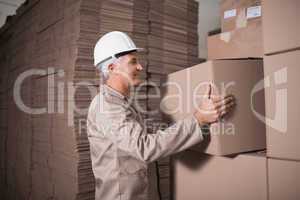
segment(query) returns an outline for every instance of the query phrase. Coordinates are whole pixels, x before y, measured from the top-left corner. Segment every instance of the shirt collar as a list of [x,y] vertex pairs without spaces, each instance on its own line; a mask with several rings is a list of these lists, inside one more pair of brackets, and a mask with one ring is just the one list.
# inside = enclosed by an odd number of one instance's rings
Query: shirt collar
[[117,98],[123,100],[127,101],[127,97],[122,94],[116,90],[105,84],[103,84],[100,89],[100,91],[103,91],[104,93]]

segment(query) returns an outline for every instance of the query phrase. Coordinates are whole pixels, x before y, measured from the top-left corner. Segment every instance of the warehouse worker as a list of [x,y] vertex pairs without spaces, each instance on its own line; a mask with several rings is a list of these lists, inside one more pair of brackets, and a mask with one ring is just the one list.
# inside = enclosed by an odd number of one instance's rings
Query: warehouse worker
[[154,134],[147,134],[146,129],[139,113],[134,106],[129,103],[130,87],[134,86],[140,83],[139,74],[143,68],[139,63],[138,58],[138,53],[141,49],[137,48],[129,36],[121,32],[114,31],[106,34],[97,42],[94,51],[94,63],[101,71],[106,80],[100,87],[100,92],[93,100],[89,109],[87,125],[93,171],[96,182],[96,200],[146,200],[148,193],[147,164],[156,160],[184,150],[202,141],[203,137],[201,130],[201,126],[217,121],[219,117],[227,113],[231,108],[234,103],[233,97],[220,98],[220,97],[208,99],[199,105],[199,110],[187,118],[176,123],[163,131],[161,130]]

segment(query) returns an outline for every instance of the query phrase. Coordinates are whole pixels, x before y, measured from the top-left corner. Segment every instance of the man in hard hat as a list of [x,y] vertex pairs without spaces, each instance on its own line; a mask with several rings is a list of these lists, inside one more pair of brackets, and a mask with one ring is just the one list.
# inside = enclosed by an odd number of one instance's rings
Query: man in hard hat
[[[137,48],[132,40],[124,33],[115,31],[105,34],[97,43],[94,50],[94,56],[95,66],[99,68],[105,79],[105,83],[101,85],[100,92],[93,100],[89,109],[87,125],[91,156],[93,170],[96,182],[96,200],[148,200],[148,191],[147,164],[156,160],[184,150],[202,141],[203,137],[201,129],[203,125],[209,124],[217,121],[221,116],[227,114],[234,104],[234,99],[230,96],[222,98],[218,97],[213,97],[205,100],[199,105],[199,109],[189,117],[176,123],[163,131],[159,130],[156,134],[147,134],[146,129],[139,113],[133,105],[129,103],[130,87],[140,84],[139,74],[143,68],[140,64],[138,58],[138,53],[141,49]],[[207,93],[211,93],[210,88]]]

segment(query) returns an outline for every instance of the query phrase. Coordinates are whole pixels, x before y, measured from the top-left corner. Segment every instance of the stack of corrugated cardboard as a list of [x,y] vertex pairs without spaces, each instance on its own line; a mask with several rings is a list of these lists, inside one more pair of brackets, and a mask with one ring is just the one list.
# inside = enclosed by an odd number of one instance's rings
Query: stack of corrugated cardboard
[[[155,32],[161,30],[164,23],[159,24],[159,28],[149,26],[149,0],[116,1],[86,0],[81,1],[73,0],[57,0],[53,1],[43,0],[29,0],[17,10],[17,15],[12,17],[1,30],[1,83],[0,105],[1,113],[0,128],[2,133],[0,137],[1,147],[1,174],[5,175],[5,194],[7,199],[46,199],[50,198],[63,199],[93,199],[95,185],[91,165],[89,147],[86,132],[86,119],[87,109],[91,100],[98,90],[99,80],[99,75],[93,65],[93,48],[96,42],[104,33],[115,30],[127,32],[131,36],[138,46],[146,49],[145,53],[141,55],[141,62],[145,69],[142,79],[146,80],[150,79],[161,84],[161,69],[165,70],[168,63],[177,64],[176,68],[188,66],[197,61],[197,35],[196,31],[197,5],[193,1],[175,2],[164,2],[163,12],[159,15],[167,25],[168,20],[175,20],[175,24],[164,26],[165,31],[159,32],[155,37],[167,47],[159,49],[159,54],[163,55],[155,63],[162,68],[157,72],[153,73],[148,70],[148,61],[149,43],[153,42],[152,37],[148,37],[150,28]],[[162,192],[165,199],[170,199],[168,158],[166,164],[160,166],[159,171],[165,182],[161,181]],[[139,92],[138,105],[147,111],[147,87],[143,87]],[[14,95],[16,82],[23,74],[25,79],[21,84],[21,97],[18,101]],[[180,16],[166,13],[173,10],[179,11]],[[176,59],[182,52],[184,62]],[[175,35],[181,35],[181,41],[177,43]],[[189,23],[184,23],[186,19],[191,19]],[[168,52],[177,51],[174,55]],[[158,198],[152,193],[152,198]],[[156,8],[161,11],[160,7]]]
[[[8,71],[8,132],[5,145],[6,154],[5,175],[5,199],[46,199],[50,198],[65,199],[92,199],[94,195],[93,175],[91,171],[87,139],[83,129],[79,129],[80,125],[80,119],[85,119],[87,115],[76,112],[74,104],[78,107],[87,107],[92,97],[92,93],[86,90],[90,88],[96,89],[93,82],[89,82],[89,86],[83,85],[83,88],[76,88],[79,80],[93,80],[95,76],[95,69],[75,67],[75,62],[78,57],[77,52],[78,47],[77,40],[80,28],[79,19],[80,1],[42,1],[28,1],[17,10],[17,15],[12,17],[9,23],[1,29],[1,39],[8,45],[0,46],[7,56],[8,62],[4,66]],[[20,100],[18,96],[18,79],[20,82]],[[72,89],[76,91],[74,95]]]
[[[21,19],[16,17],[10,17],[6,25],[1,30],[1,42],[2,56],[5,56],[6,64],[1,66],[6,69],[7,84],[4,90],[5,90],[7,95],[6,99],[7,111],[7,134],[4,135],[5,139],[4,149],[5,153],[5,161],[4,172],[5,188],[7,191],[8,196],[4,196],[4,198],[26,198],[29,193],[31,182],[30,184],[31,150],[31,116],[18,109],[14,100],[14,82],[20,73],[30,68],[32,53],[32,48],[30,44],[31,39],[31,35],[34,31],[34,27],[29,28],[31,25],[36,13],[27,14],[24,9],[20,9],[16,12],[25,17]],[[27,78],[20,87],[21,91],[19,94],[23,104],[30,107],[31,103],[31,83],[30,78]],[[35,2],[30,2],[28,6],[33,6]],[[9,28],[14,25],[14,29]]]
[[100,31],[98,35],[99,38],[106,33],[112,31],[119,31],[126,32],[134,41],[138,47],[146,49],[145,51],[139,55],[139,60],[141,64],[144,68],[140,76],[144,82],[143,86],[137,87],[139,88],[134,88],[135,90],[134,102],[137,107],[144,112],[142,112],[143,117],[146,118],[146,112],[147,108],[146,101],[146,94],[147,90],[146,86],[144,86],[147,80],[147,67],[148,63],[147,50],[148,45],[147,36],[149,32],[148,14],[149,6],[149,2],[145,0],[141,1],[132,0],[130,1],[105,1],[101,2],[100,6],[100,10],[99,23]]
[[[6,149],[6,140],[8,128],[8,117],[7,119],[8,111],[8,103],[7,99],[8,95],[8,60],[7,55],[5,50],[8,46],[7,40],[1,38],[0,42],[2,47],[1,50],[0,67],[1,65],[0,72],[0,176],[2,177],[0,181],[0,188],[4,188],[6,180],[5,181],[6,167],[6,156],[7,156],[5,151]],[[1,191],[0,193],[0,198],[3,198]]]
[[[198,4],[194,1],[169,1],[165,0],[163,1],[151,0],[149,15],[150,25],[150,33],[148,37],[149,55],[149,62],[148,73],[151,74],[148,80],[153,81],[155,83],[161,83],[167,74],[186,68],[186,67],[199,62],[198,55],[198,38],[197,34],[198,8]],[[156,108],[157,103],[152,106]]]
[[[194,1],[160,1],[152,0],[150,8],[150,15],[149,15],[151,31],[149,37],[149,67],[148,71],[157,74],[168,74],[172,72],[180,70],[192,63],[198,62],[197,45],[198,41],[197,34],[197,30],[198,12],[198,4]],[[160,65],[161,62],[164,65]]]
[[[150,0],[150,9],[149,13],[150,31],[148,38],[148,47],[149,52],[148,57],[149,61],[148,70],[148,80],[149,84],[148,89],[148,121],[151,125],[149,128],[149,132],[154,132],[158,129],[167,127],[161,123],[163,118],[160,109],[160,103],[163,90],[161,90],[162,86],[166,79],[166,75],[185,68],[194,64],[199,63],[198,54],[198,37],[197,33],[198,15],[198,3],[194,1],[184,0],[185,1],[154,0]],[[163,199],[170,199],[170,175],[169,158],[166,158],[159,161],[159,169],[161,194]]]

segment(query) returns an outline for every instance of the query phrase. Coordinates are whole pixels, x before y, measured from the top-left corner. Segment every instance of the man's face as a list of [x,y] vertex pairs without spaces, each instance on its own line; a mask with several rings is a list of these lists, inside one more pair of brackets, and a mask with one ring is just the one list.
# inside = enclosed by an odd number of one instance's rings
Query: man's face
[[121,75],[123,80],[127,82],[126,83],[132,86],[135,86],[141,83],[142,82],[139,75],[140,75],[140,73],[143,69],[140,63],[139,62],[138,57],[136,53],[129,53],[131,54],[127,54],[119,58],[116,64],[114,71],[120,75]]

